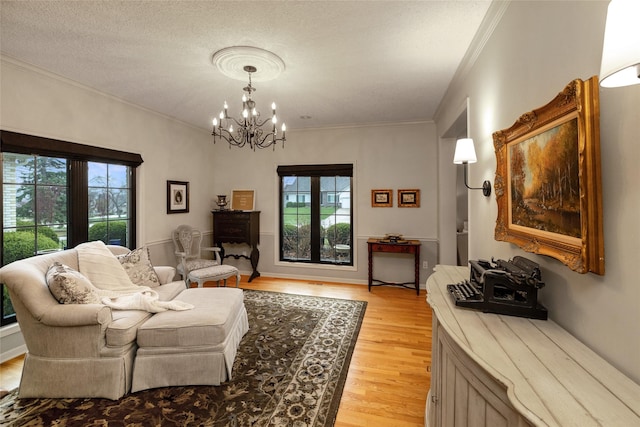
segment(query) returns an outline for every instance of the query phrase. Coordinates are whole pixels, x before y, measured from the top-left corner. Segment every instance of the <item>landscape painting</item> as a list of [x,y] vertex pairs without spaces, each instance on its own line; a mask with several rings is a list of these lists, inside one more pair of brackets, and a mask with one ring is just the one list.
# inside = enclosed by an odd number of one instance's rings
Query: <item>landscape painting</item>
[[578,171],[578,134],[577,117],[509,147],[509,183],[511,195],[511,224],[577,238],[581,237],[580,206],[580,185]]
[[593,273],[603,275],[605,270],[600,157],[599,120],[599,85],[597,75],[585,81],[578,79],[573,80],[546,105],[522,114],[511,127],[493,133],[496,158],[495,194],[498,210],[494,235],[496,240],[513,243],[528,252],[553,257],[579,273]]

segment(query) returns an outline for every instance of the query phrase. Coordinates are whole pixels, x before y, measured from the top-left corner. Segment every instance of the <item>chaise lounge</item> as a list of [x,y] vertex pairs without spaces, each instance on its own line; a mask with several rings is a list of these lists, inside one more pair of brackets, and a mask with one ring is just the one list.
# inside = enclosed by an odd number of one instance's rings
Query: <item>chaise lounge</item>
[[[111,269],[85,276],[79,261],[79,247],[16,261],[0,269],[0,281],[7,286],[28,351],[25,358],[19,393],[20,398],[45,397],[59,398],[96,397],[117,399],[128,393],[155,387],[194,384],[218,385],[231,377],[231,370],[241,338],[248,330],[248,321],[241,289],[223,288],[185,289],[184,280],[174,281],[175,267],[152,267],[145,247],[130,252],[127,248],[90,242]],[[155,300],[150,302],[159,312],[128,308],[129,296],[95,300],[92,290],[73,300],[68,294],[54,296],[55,289],[52,270],[55,262],[59,271],[65,268],[61,281],[74,283],[74,291],[80,290],[87,279],[95,285],[102,280],[120,280],[149,289]],[[129,279],[123,280],[122,271]]]

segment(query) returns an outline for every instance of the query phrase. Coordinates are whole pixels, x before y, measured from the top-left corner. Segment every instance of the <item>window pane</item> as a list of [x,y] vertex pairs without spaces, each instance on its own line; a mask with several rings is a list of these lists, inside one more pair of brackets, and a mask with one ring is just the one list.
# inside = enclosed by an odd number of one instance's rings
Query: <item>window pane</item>
[[297,190],[301,195],[310,194],[311,178],[309,177],[292,177],[294,178],[298,178],[296,179],[297,185]]
[[120,190],[116,189],[108,189],[108,203],[109,207],[108,211],[110,218],[128,218],[128,211],[129,190],[124,189]]
[[35,162],[33,156],[9,153],[3,153],[3,183],[34,183],[35,179]]
[[67,163],[66,159],[46,157],[36,157],[36,180],[38,184],[53,184],[66,186],[67,180]]
[[92,187],[106,187],[108,182],[107,175],[107,164],[101,163],[92,162],[88,162],[88,185]]
[[109,221],[108,244],[127,246],[128,244],[128,237],[129,221]]
[[351,215],[350,208],[351,204],[350,199],[351,181],[351,177],[344,177],[337,176],[333,177],[321,177],[321,196],[323,201],[322,214],[322,224],[324,232],[323,239],[323,245],[321,253],[322,260],[338,263],[351,263]]
[[129,202],[131,195],[129,178],[131,170],[126,166],[89,162],[89,240],[101,240],[106,244],[112,244],[128,246],[130,240],[129,236],[130,226],[130,209]]
[[58,225],[53,225],[50,227],[58,238],[59,249],[68,249],[68,243],[67,245],[68,237],[68,224],[60,224]]
[[38,224],[46,225],[53,224],[66,224],[67,220],[67,187],[42,185],[36,187],[37,200],[36,202],[37,206],[36,219]]
[[282,198],[283,202],[282,211],[283,227],[282,242],[283,258],[288,259],[296,260],[299,259],[310,259],[311,254],[310,225],[311,221],[310,210],[310,199],[307,197],[310,190],[310,177],[283,177],[282,182]]
[[[33,213],[35,211],[34,206],[35,200],[29,198],[33,193],[33,186],[27,186],[11,184],[5,184],[3,187],[3,228],[15,227],[21,225],[35,225],[35,219]],[[25,187],[29,187],[30,191]],[[17,218],[21,218],[19,222]],[[20,193],[20,200],[18,196]]]
[[336,178],[334,177],[321,177],[321,191],[335,193],[336,189]]
[[[35,204],[36,196],[35,198],[36,185],[20,185],[15,187],[15,193],[13,193],[15,200],[13,216],[17,225],[35,225],[35,216],[36,208]],[[14,188],[10,184],[2,187],[10,191]]]
[[128,167],[120,165],[109,165],[108,170],[109,174],[109,178],[108,182],[110,187],[121,188],[129,188],[129,179]]
[[89,228],[89,241],[101,240],[106,244],[108,244],[127,246],[129,241],[128,239],[130,224],[128,220],[111,220],[109,221],[99,221],[90,223]]
[[89,187],[89,221],[105,218],[106,220],[108,213],[108,201],[107,192],[106,188],[93,188]]

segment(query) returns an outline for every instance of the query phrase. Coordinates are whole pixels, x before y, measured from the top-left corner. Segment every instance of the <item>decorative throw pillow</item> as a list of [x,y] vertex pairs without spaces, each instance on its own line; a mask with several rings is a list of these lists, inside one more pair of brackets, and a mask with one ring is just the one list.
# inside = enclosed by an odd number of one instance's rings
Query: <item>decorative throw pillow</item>
[[68,266],[58,262],[54,262],[49,268],[46,274],[46,281],[50,291],[59,303],[66,304],[85,304],[100,303],[100,299],[91,283],[84,275]]
[[146,247],[142,247],[133,250],[127,254],[116,256],[124,268],[133,283],[140,286],[156,287],[160,285],[159,279],[151,263],[148,248]]

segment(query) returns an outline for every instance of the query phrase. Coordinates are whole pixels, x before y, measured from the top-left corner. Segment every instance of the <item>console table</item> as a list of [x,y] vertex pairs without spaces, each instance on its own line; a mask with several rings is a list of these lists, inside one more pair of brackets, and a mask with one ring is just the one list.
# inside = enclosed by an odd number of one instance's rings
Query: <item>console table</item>
[[431,427],[468,426],[550,426],[565,427],[640,426],[640,386],[624,375],[551,320],[546,321],[486,313],[455,307],[445,285],[469,278],[469,268],[438,265],[427,281],[427,301],[433,310],[431,386],[427,400],[425,425]]
[[[417,295],[419,295],[419,269],[420,251],[421,243],[417,240],[408,240],[394,243],[375,238],[369,238],[367,242],[368,246],[368,288],[370,292],[372,286],[391,285],[400,286],[409,288],[409,285],[416,290]],[[373,254],[376,252],[382,252],[414,255],[414,271],[415,277],[414,282],[395,283],[391,282],[386,282],[379,280],[373,278]]]
[[[225,258],[232,257],[236,259],[243,258],[250,260],[253,271],[249,279],[249,283],[256,277],[261,276],[257,269],[259,258],[259,251],[257,246],[259,242],[260,218],[260,211],[232,211],[212,211],[213,217],[213,244],[221,249],[220,254],[223,262]],[[235,243],[246,244],[251,247],[250,257],[243,254],[226,254],[222,243]]]

